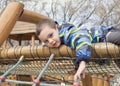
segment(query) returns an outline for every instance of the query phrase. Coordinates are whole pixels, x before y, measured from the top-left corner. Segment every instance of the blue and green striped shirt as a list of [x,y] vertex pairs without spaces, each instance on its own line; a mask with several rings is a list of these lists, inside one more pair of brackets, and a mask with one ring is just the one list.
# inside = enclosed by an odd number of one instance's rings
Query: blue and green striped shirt
[[[61,42],[61,44],[64,44],[70,47],[70,48],[75,50],[76,52],[76,58],[77,56],[76,61],[76,63],[79,63],[81,61],[89,62],[91,54],[91,43],[96,43],[100,42],[99,38],[103,37],[104,33],[105,33],[106,27],[102,27],[102,28],[99,26],[97,26],[91,29],[92,30],[85,29],[87,28],[79,29],[81,28],[76,28],[73,24],[65,23],[61,25],[59,29],[59,34]],[[105,38],[104,36],[103,40]]]

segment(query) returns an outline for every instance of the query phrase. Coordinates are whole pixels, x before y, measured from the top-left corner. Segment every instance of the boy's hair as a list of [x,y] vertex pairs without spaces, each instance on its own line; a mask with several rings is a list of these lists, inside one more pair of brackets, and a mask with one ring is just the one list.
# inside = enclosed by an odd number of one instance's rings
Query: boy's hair
[[42,30],[42,28],[43,30],[45,26],[49,26],[51,28],[55,28],[56,23],[52,20],[50,19],[44,19],[39,22],[38,23],[36,26],[36,34],[37,36],[41,34],[40,33]]

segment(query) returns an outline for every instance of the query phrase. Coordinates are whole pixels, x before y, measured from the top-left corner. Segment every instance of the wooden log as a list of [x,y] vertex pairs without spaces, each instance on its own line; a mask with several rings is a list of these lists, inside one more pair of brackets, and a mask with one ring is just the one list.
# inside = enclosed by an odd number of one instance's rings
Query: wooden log
[[[62,45],[58,48],[50,48],[43,46],[45,47],[43,47],[39,45],[40,46],[21,46],[23,47],[19,46],[13,47],[6,49],[1,49],[0,58],[7,59],[5,58],[12,59],[16,59],[18,56],[18,58],[22,55],[26,56],[24,57],[29,57],[25,60],[29,59],[33,59],[37,57],[45,58],[50,56],[53,52],[54,53],[56,58],[63,57],[68,57],[75,58],[75,51],[71,49],[70,48],[70,47],[63,45]],[[106,43],[100,43],[96,43],[98,44],[93,44],[92,47],[92,52],[93,50],[91,57],[92,58],[96,58],[94,57],[101,58],[106,58],[110,56],[113,58],[117,57],[115,56],[120,56],[120,52],[119,54],[120,51],[118,46],[110,43],[107,43],[109,45],[106,45]]]
[[92,81],[91,74],[87,75],[86,74],[85,79],[82,79],[82,82],[83,86],[93,86],[92,83]]
[[101,58],[108,57],[112,58],[110,57],[115,58],[120,56],[120,55],[119,51],[120,52],[119,46],[115,45],[116,44],[109,43],[105,42],[107,43],[98,43],[92,44],[92,57],[98,57]]
[[[28,10],[24,9],[24,10],[20,18],[19,17],[19,21],[30,22],[31,23],[35,23],[35,24],[39,22],[40,20],[45,19],[50,19],[50,18],[39,13]],[[51,20],[52,20],[52,19],[51,18]]]
[[97,74],[93,74],[92,77],[93,75],[92,82],[92,86],[97,86],[97,79],[93,77],[97,77]]
[[102,86],[109,86],[109,82],[110,83],[107,79],[109,78],[109,76],[105,76],[104,74],[104,85]]
[[103,79],[103,75],[102,74],[98,74],[97,85],[98,86],[103,86],[104,82],[103,84],[104,81],[100,79]]
[[0,45],[6,40],[9,35],[9,34],[11,31],[13,27],[18,19],[18,18],[22,12],[23,10],[24,5],[21,3],[17,2],[13,2],[9,4],[5,9],[0,17]]
[[113,78],[116,73],[112,74],[109,74],[105,76],[104,77],[105,81],[104,82],[104,86],[110,86],[111,82],[109,81],[115,80]]

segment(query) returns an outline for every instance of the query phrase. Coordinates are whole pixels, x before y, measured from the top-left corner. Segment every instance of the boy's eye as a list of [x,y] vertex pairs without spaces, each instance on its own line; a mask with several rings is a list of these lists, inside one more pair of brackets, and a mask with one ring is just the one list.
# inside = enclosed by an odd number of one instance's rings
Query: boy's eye
[[48,43],[48,40],[45,40],[44,42],[45,44]]
[[53,33],[52,33],[49,35],[50,39],[53,35]]

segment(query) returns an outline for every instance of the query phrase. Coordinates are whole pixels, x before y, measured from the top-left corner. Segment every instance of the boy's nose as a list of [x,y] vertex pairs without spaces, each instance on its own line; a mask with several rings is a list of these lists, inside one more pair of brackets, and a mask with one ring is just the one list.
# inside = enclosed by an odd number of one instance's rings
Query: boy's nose
[[51,39],[49,39],[49,43],[52,43],[54,41]]

